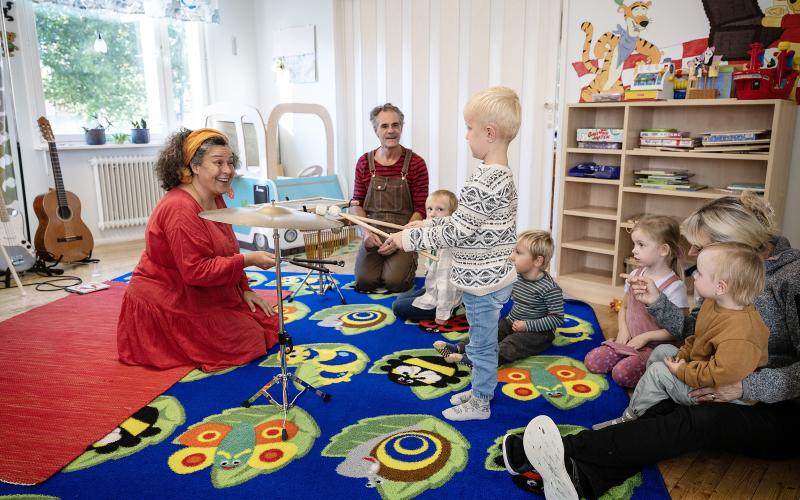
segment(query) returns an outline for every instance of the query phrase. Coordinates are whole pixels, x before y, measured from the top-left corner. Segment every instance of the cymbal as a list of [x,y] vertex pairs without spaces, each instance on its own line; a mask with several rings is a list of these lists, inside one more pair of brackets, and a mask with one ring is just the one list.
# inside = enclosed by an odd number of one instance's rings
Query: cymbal
[[284,207],[271,205],[225,208],[200,212],[199,216],[208,220],[230,224],[280,229],[318,230],[342,227],[343,223],[312,213],[299,211]]

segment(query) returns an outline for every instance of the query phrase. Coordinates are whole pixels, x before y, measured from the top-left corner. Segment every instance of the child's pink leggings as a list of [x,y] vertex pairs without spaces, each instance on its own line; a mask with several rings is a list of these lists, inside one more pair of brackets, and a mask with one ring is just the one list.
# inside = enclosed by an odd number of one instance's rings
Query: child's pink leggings
[[618,385],[628,388],[634,388],[645,372],[646,368],[646,362],[641,358],[644,356],[624,356],[619,354],[609,346],[602,345],[588,352],[583,363],[590,372],[601,374],[605,374],[611,371],[612,378]]

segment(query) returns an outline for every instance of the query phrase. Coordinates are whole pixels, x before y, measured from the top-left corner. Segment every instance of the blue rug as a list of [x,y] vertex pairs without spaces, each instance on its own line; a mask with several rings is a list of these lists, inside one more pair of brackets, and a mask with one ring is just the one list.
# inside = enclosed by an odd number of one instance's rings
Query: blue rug
[[[195,371],[126,421],[51,479],[36,487],[0,486],[0,495],[20,494],[88,498],[278,498],[282,499],[341,498],[513,498],[530,496],[504,471],[498,445],[505,432],[523,428],[534,415],[547,414],[558,423],[562,433],[577,432],[595,422],[617,417],[627,404],[628,395],[608,378],[588,373],[582,363],[585,354],[604,339],[591,307],[581,302],[566,302],[567,322],[558,333],[554,346],[543,354],[501,368],[490,421],[451,423],[440,415],[452,394],[469,387],[470,370],[445,363],[430,345],[437,339],[455,341],[466,337],[467,323],[462,317],[438,331],[435,324],[408,324],[392,316],[392,295],[362,295],[352,290],[352,276],[336,275],[348,304],[343,306],[334,290],[320,297],[304,289],[292,303],[285,303],[288,330],[296,344],[288,363],[300,378],[332,395],[328,402],[307,391],[289,413],[288,441],[281,440],[281,413],[262,396],[249,409],[241,406],[278,372],[277,346],[270,354],[249,364],[212,375]],[[669,498],[661,477],[652,466],[611,492],[606,498]],[[249,272],[253,289],[275,289],[274,272]],[[304,275],[284,274],[285,285],[297,285]],[[268,392],[279,399],[279,386]],[[128,274],[115,281],[127,281]]]

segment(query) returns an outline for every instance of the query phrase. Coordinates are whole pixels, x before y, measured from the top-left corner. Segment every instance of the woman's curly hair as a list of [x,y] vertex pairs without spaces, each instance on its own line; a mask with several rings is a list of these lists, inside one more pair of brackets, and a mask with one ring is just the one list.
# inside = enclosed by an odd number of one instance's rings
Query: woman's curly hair
[[[180,185],[183,167],[183,143],[193,130],[183,128],[167,138],[164,147],[161,151],[155,165],[155,171],[162,188],[167,191]],[[214,136],[203,142],[191,160],[190,165],[197,165],[201,164],[206,153],[211,146],[230,146],[228,140],[221,136]],[[239,160],[237,154],[233,153],[234,167],[238,166]]]

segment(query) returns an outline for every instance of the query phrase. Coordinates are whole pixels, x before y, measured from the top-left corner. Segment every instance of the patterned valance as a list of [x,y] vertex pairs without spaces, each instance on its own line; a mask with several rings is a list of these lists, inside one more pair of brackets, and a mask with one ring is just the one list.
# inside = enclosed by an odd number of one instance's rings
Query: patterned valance
[[128,14],[141,14],[153,17],[165,17],[185,21],[197,21],[209,23],[219,23],[218,0],[32,0],[37,3],[47,3],[87,10],[105,10]]

